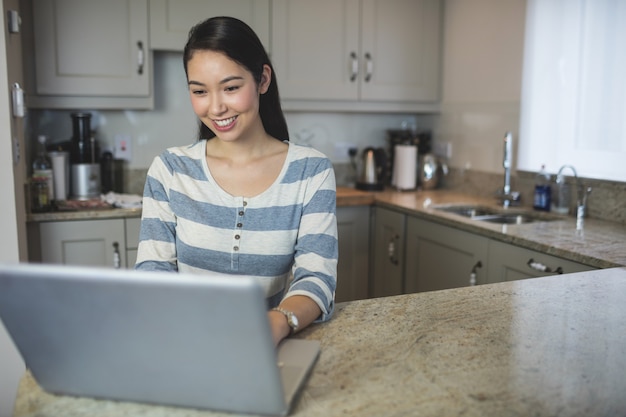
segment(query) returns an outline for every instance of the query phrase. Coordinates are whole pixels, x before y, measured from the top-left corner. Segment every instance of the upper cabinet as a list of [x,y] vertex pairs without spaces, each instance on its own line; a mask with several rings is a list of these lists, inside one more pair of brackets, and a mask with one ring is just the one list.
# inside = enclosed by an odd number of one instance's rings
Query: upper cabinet
[[285,110],[383,110],[409,111],[436,110],[440,92],[441,36],[442,7],[439,0],[279,0],[272,0],[272,57]]
[[192,26],[212,16],[230,16],[235,17],[245,22],[253,28],[268,51],[270,43],[270,11],[269,0],[150,0],[150,31],[151,49],[158,50],[182,51],[187,40],[188,32]]
[[28,106],[33,107],[58,108],[152,108],[151,56],[149,50],[148,25],[148,0],[118,0],[96,1],[72,0],[32,0],[32,31],[34,38],[34,80]]

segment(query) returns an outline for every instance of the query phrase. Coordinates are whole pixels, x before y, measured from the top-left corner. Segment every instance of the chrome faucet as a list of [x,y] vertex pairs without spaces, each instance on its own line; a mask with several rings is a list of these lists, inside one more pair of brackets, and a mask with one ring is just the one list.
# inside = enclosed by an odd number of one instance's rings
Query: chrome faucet
[[498,194],[499,199],[501,200],[504,207],[508,207],[511,205],[519,204],[520,200],[520,193],[516,191],[511,191],[511,180],[512,158],[512,132],[508,131],[505,135],[504,140],[504,151],[503,166],[505,171],[504,176],[504,185],[502,190]]
[[[591,186],[585,188],[577,174],[575,168],[571,165],[563,165],[559,170],[556,176],[556,184],[559,191],[558,194],[559,199],[566,197],[569,197],[569,193],[565,192],[565,193],[560,192],[562,188],[567,188],[563,172],[565,169],[569,169],[573,172],[577,190],[577,199],[576,210],[577,228],[581,228],[583,220],[586,214],[587,199],[592,190]],[[559,206],[569,208],[569,201],[559,201]]]

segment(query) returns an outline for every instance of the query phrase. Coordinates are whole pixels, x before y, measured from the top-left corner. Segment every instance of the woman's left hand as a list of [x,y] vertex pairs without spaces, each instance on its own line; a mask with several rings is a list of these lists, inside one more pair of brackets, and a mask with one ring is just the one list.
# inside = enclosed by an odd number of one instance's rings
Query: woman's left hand
[[[317,304],[309,297],[301,295],[294,295],[282,301],[279,307],[293,313],[296,317],[298,321],[298,331],[306,327],[321,315],[321,310]],[[268,314],[273,340],[276,346],[291,333],[291,328],[288,323],[287,318],[284,314],[278,311],[270,310]]]

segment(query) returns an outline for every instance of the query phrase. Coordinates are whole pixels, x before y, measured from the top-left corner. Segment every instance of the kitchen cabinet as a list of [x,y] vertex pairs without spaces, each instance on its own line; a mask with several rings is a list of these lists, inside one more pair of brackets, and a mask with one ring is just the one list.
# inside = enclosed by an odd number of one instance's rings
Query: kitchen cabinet
[[528,278],[547,276],[561,273],[565,274],[593,270],[595,268],[565,259],[502,242],[491,240],[489,244],[488,282],[492,283],[509,281]]
[[338,243],[339,247],[339,258],[337,270],[337,287],[335,297],[336,302],[349,301],[368,298],[369,292],[369,240],[370,206],[347,206],[337,208]]
[[114,0],[100,1],[62,0],[32,0],[32,22],[34,61],[32,96],[28,96],[28,106],[36,108],[153,108],[152,84],[152,60],[149,52],[148,29],[148,0]]
[[136,262],[141,222],[141,218],[127,218],[124,220],[125,226],[126,258],[126,268],[133,269]]
[[418,110],[432,107],[439,99],[442,12],[440,0],[316,0],[272,0],[272,59],[277,75],[285,110]]
[[270,44],[270,0],[150,0],[150,47],[154,50],[183,51],[191,27],[203,20],[213,16],[230,16],[238,18],[252,27],[268,51]]
[[482,236],[418,218],[408,216],[406,239],[405,292],[409,293],[438,290],[461,287],[471,285],[472,274],[475,274],[473,283],[485,283],[487,279],[487,260],[489,256],[489,239]]
[[398,212],[379,207],[374,207],[373,232],[374,237],[372,247],[373,273],[370,296],[374,298],[401,294],[405,291],[403,281],[404,275],[404,255],[406,215]]
[[86,266],[133,268],[136,260],[141,218],[127,218],[55,221],[45,222],[29,222],[29,245],[30,261],[34,262]]

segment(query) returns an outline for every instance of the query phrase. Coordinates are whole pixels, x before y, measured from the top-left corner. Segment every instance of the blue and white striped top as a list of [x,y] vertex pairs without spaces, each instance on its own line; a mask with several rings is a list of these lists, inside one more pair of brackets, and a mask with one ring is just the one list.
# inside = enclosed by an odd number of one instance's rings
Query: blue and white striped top
[[276,306],[285,296],[306,295],[315,301],[323,312],[320,321],[328,320],[333,312],[338,252],[336,209],[336,187],[333,167],[326,156],[314,149],[290,143],[285,163],[275,182],[265,192],[253,197],[235,197],[223,190],[212,177],[205,158],[206,140],[187,146],[170,148],[154,159],[149,169],[144,190],[141,230],[136,269],[175,271],[190,273],[216,272],[230,275],[251,275],[257,277],[266,290],[270,306]]

